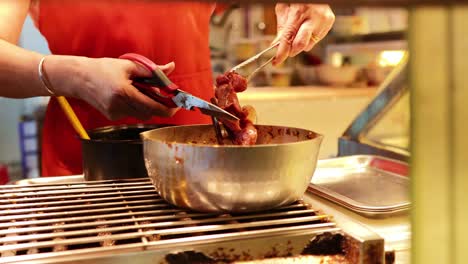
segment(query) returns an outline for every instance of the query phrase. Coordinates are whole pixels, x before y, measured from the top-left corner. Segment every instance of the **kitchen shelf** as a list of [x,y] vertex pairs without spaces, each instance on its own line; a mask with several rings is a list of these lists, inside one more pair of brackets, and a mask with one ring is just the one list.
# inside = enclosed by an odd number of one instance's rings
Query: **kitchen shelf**
[[307,99],[328,99],[340,97],[370,97],[375,95],[377,91],[377,87],[364,87],[360,88],[346,87],[322,86],[294,86],[292,87],[250,87],[247,91],[238,94],[239,100],[284,100]]
[[[431,5],[448,6],[456,4],[466,4],[468,0],[360,0],[356,1],[342,0],[321,0],[314,3],[325,3],[333,6],[334,7],[348,7],[363,6],[396,7],[423,6]],[[238,0],[237,3],[245,3],[249,4],[254,3],[263,3],[270,4],[273,2],[270,0]],[[281,2],[298,3],[310,3],[310,0],[284,0]],[[223,3],[229,3],[233,1],[228,0],[218,0],[218,2]],[[204,0],[210,2],[213,0]]]
[[391,31],[387,32],[380,32],[365,34],[342,36],[330,35],[329,40],[329,44],[352,43],[357,43],[376,42],[387,41],[402,40],[406,40],[406,31]]

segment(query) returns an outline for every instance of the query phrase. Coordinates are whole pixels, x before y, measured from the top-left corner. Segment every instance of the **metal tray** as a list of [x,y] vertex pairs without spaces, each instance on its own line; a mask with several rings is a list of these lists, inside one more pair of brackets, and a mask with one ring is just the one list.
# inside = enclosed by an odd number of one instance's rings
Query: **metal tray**
[[331,201],[364,216],[376,218],[386,217],[405,212],[410,208],[410,200],[409,191],[410,185],[408,174],[409,167],[406,163],[394,160],[376,156],[364,155],[359,155],[323,160],[319,161],[316,171],[309,186],[308,191]]

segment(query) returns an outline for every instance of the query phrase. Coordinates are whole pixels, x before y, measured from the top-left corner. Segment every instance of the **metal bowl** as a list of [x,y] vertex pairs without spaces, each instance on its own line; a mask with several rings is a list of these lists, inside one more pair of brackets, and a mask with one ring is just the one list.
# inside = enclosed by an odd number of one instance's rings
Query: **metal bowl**
[[195,125],[162,128],[142,133],[145,164],[149,175],[161,196],[169,202],[177,206],[204,212],[245,212],[265,210],[294,202],[303,196],[315,170],[322,136],[309,130],[288,127],[257,125],[258,133],[258,144],[253,146],[217,145],[214,130],[211,125]]

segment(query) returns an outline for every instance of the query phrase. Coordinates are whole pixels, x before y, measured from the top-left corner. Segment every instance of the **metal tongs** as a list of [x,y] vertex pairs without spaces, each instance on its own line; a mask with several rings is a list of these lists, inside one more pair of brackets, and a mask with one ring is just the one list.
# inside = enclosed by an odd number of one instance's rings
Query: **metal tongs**
[[[268,48],[262,51],[248,59],[237,65],[233,67],[230,71],[231,72],[237,72],[242,68],[256,61],[263,55],[273,49],[279,46],[279,41]],[[274,57],[274,56],[268,60],[258,67],[251,73],[246,77],[248,83],[250,81],[253,76],[266,66],[273,61]]]
[[[279,46],[279,41],[271,46],[239,64],[233,67],[230,71],[231,72],[237,72],[242,68],[256,61],[263,55],[273,49]],[[219,145],[223,145],[223,141],[225,133],[226,134],[228,134],[228,132],[224,133],[219,122],[218,118],[214,116],[212,116],[212,122],[215,129],[215,130],[217,141]],[[258,67],[251,73],[246,77],[247,83],[251,80],[253,76],[266,66],[273,61],[274,57],[274,56],[268,60]]]

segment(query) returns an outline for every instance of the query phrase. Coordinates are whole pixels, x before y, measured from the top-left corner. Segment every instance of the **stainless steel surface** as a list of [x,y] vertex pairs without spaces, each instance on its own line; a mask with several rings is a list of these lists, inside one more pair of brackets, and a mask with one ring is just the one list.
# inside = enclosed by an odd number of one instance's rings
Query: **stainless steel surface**
[[408,70],[408,55],[402,61],[393,71],[380,86],[380,91],[376,96],[351,124],[347,129],[339,140],[339,156],[346,156],[358,154],[368,154],[381,155],[406,161],[408,160],[410,155],[409,151],[399,149],[368,140],[366,140],[364,136],[403,96],[408,90],[406,83]]
[[217,145],[215,133],[211,125],[195,125],[159,129],[142,133],[145,162],[149,175],[162,197],[171,203],[184,208],[190,208],[198,211],[217,212],[242,212],[263,210],[291,203],[302,197],[311,179],[315,169],[322,136],[311,131],[301,129],[285,127],[257,125],[258,133],[257,146],[242,146],[232,145],[226,140],[224,145]]
[[[243,67],[254,62],[259,59],[262,55],[279,46],[280,42],[278,42],[273,45],[269,47],[255,55],[239,64],[233,67],[230,71],[232,72],[236,72]],[[258,67],[251,73],[249,75],[246,79],[248,81],[258,72],[263,68],[269,64],[275,58],[273,57],[268,60]]]
[[364,155],[374,155],[381,156],[406,162],[408,162],[410,158],[410,153],[406,151],[407,152],[402,152],[401,149],[394,148],[390,146],[386,145],[378,144],[370,142],[367,142],[352,140],[344,136],[339,138],[338,145],[339,148],[338,155],[339,156]]
[[[333,216],[333,219],[342,230],[352,236],[357,235],[361,237],[369,236],[362,241],[372,240],[371,237],[377,235],[385,240],[385,252],[395,252],[395,264],[410,264],[411,236],[411,228],[409,212],[399,215],[393,215],[387,218],[370,218],[357,213],[319,196],[308,192],[304,197],[304,201],[315,206],[325,213]],[[319,166],[316,170],[321,170]]]
[[355,212],[370,217],[388,217],[400,213],[408,211],[410,206],[409,187],[409,180],[404,173],[408,171],[408,165],[401,162],[380,157],[360,155],[319,161],[320,170],[316,172],[309,187],[309,191],[338,204]]
[[172,99],[177,106],[188,110],[192,110],[195,106],[197,108],[204,114],[212,116],[219,118],[230,120],[239,120],[239,118],[217,106],[194,96],[183,91],[179,91]]
[[[330,217],[302,202],[298,202],[265,212],[233,215],[225,214],[209,214],[190,212],[167,204],[157,193],[148,179],[141,179],[106,181],[65,183],[80,177],[59,177],[63,183],[22,186],[14,185],[0,187],[0,263],[129,263],[166,263],[164,255],[185,250],[198,250],[213,258],[228,260],[246,260],[265,257],[269,255],[286,256],[293,254],[299,254],[310,239],[325,232],[343,232],[332,222]],[[374,234],[367,232],[361,237],[349,238],[355,246],[353,256],[359,258],[361,264],[366,259],[365,248],[366,242],[380,244],[383,240]]]
[[[245,254],[252,259],[262,259],[266,254],[277,253],[277,256],[284,256],[291,253],[295,255],[298,249],[302,249],[307,242],[318,230],[290,229],[284,229],[279,233],[270,232],[268,236],[262,236],[260,232],[256,235],[239,237],[236,231],[231,241],[227,243],[228,237],[221,242],[205,236],[202,241],[195,237],[194,242],[190,239],[179,240],[180,243],[170,244],[168,246],[158,245],[154,247],[143,247],[147,250],[135,252],[131,250],[127,250],[121,245],[117,251],[112,248],[101,249],[96,252],[90,251],[67,254],[63,256],[54,254],[45,257],[39,262],[34,257],[33,263],[56,262],[79,263],[165,263],[164,258],[166,254],[188,250],[194,250],[213,257],[228,256],[233,259],[237,255]],[[411,235],[410,223],[408,214],[396,215],[382,219],[377,219],[365,217],[314,194],[306,193],[303,198],[305,203],[312,205],[314,209],[319,209],[332,217],[342,231],[362,242],[360,248],[361,256],[366,256],[365,249],[372,249],[374,245],[384,238],[386,251],[395,251],[396,264],[409,264],[410,239]],[[67,183],[75,181],[79,184],[84,179],[78,175],[68,177],[60,177],[36,179],[29,180],[32,183],[45,184],[49,181]],[[322,164],[318,161],[317,172],[322,173]],[[379,263],[375,261],[360,262],[349,262],[352,263]],[[120,217],[132,218],[131,213]],[[351,164],[340,164],[344,166],[355,166]],[[105,183],[111,185],[114,181],[108,181]],[[166,222],[162,219],[158,221]],[[117,213],[115,218],[119,217]]]

